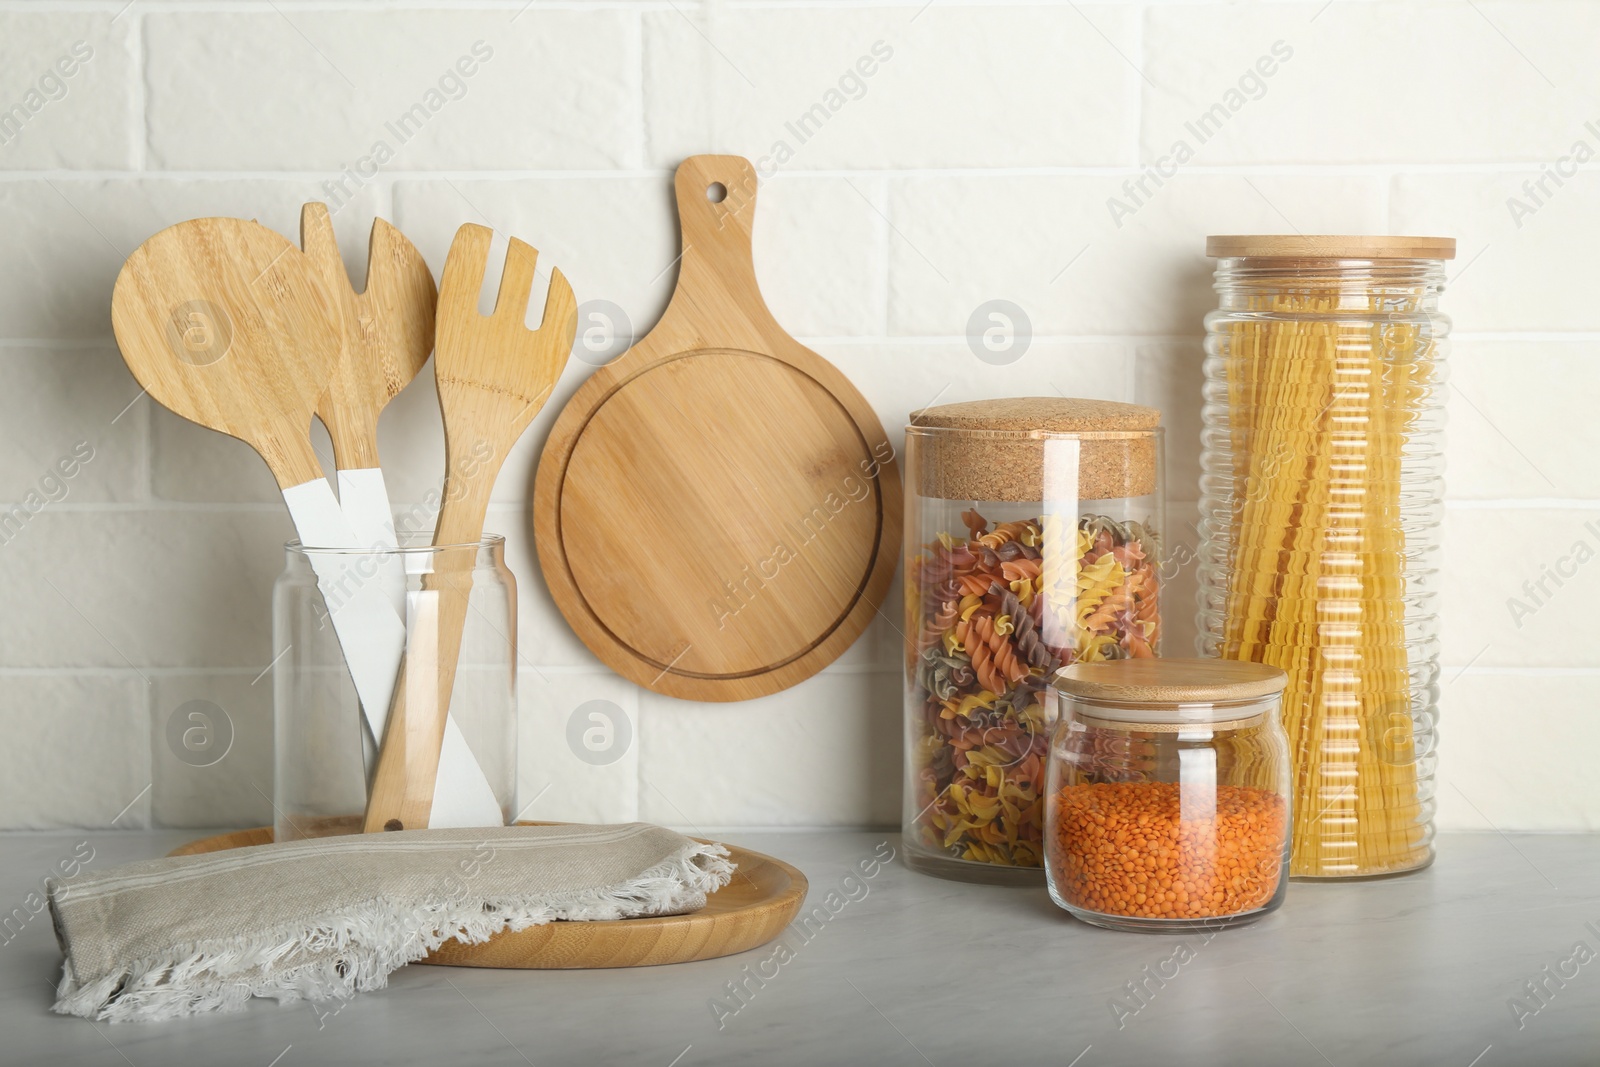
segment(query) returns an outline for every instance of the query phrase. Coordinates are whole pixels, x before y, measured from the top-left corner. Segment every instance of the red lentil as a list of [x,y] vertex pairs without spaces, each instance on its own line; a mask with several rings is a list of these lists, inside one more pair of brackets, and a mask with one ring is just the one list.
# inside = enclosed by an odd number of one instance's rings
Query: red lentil
[[1083,783],[1063,788],[1049,800],[1054,835],[1047,854],[1056,891],[1075,907],[1102,914],[1179,919],[1232,915],[1266,906],[1278,889],[1287,830],[1285,799],[1277,793],[1252,787],[1184,784],[1165,782]]

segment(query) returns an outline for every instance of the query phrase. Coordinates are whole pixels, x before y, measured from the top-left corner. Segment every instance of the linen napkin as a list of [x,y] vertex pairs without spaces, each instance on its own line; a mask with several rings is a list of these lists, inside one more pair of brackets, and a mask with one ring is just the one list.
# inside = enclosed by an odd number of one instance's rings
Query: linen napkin
[[729,883],[734,867],[722,845],[699,843],[662,827],[635,823],[611,826],[570,825],[429,830],[329,837],[133,863],[50,884],[48,899],[65,962],[54,1011],[107,1021],[153,1020],[207,1011],[238,1011],[256,995],[281,1001],[340,999],[385,986],[390,972],[452,939],[474,945],[503,930],[515,931],[557,920],[604,920],[685,913],[703,907],[706,895]]

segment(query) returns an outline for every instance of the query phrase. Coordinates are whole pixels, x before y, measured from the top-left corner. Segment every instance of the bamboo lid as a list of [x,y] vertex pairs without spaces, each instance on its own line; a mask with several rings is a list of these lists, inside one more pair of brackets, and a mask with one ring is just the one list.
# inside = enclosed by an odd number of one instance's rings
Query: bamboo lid
[[[1058,671],[1052,680],[1053,687],[1063,693],[1091,701],[1141,706],[1136,714],[1140,721],[1158,721],[1151,712],[1162,705],[1233,703],[1275,696],[1286,687],[1286,672],[1268,664],[1218,659],[1180,658],[1157,658],[1074,664]],[[1202,709],[1185,709],[1182,717],[1189,721],[1208,721]],[[1221,718],[1238,717],[1236,708],[1224,708],[1217,711]]]
[[1456,254],[1455,238],[1364,235],[1211,235],[1206,240],[1206,256],[1220,258],[1293,258],[1370,260],[1399,259],[1452,260]]
[[[1054,397],[1020,397],[957,403],[924,409],[914,415],[906,432],[918,440],[921,495],[954,500],[1033,502],[1073,495],[1080,499],[1108,499],[1145,496],[1156,490],[1160,412],[1153,408],[1102,400]],[[1074,448],[1077,454],[1076,487],[1072,488],[1072,471],[1061,467]]]

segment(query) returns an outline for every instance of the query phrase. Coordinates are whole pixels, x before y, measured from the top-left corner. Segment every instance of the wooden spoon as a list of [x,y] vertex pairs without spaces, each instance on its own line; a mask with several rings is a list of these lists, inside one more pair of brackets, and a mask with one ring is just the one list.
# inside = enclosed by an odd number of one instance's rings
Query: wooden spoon
[[436,553],[434,571],[424,586],[437,594],[437,655],[430,664],[408,656],[390,711],[364,825],[367,832],[428,827],[441,745],[468,606],[472,572],[494,481],[510,450],[548,398],[567,361],[576,334],[576,301],[561,271],[553,271],[541,326],[530,332],[524,324],[538,252],[519,240],[511,239],[494,313],[486,318],[476,310],[493,232],[488,228],[467,223],[458,230],[446,262],[437,315],[435,372],[445,428],[447,472],[434,546],[460,546],[456,551]]
[[[282,491],[303,545],[330,548],[361,548],[343,514],[309,441],[310,420],[342,350],[342,318],[307,258],[281,235],[251,221],[208,217],[164,229],[143,243],[126,261],[115,284],[112,303],[113,330],[129,370],[153,398],[182,417],[249,443],[266,461]],[[310,555],[359,697],[367,706],[388,707],[405,643],[405,626],[377,584],[350,575],[350,559],[334,552]]]
[[181,416],[249,443],[264,459],[284,492],[323,479],[322,470],[308,438],[311,415],[340,355],[340,316],[301,254],[284,237],[254,222],[221,217],[188,221],[161,231],[146,241],[126,260],[114,288],[112,307],[113,328],[127,366],[153,398]]

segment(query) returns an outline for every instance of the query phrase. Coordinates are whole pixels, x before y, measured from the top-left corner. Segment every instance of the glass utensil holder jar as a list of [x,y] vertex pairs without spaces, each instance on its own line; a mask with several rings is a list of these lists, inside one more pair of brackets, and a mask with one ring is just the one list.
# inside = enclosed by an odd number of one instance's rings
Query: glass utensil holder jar
[[1064,664],[1153,657],[1160,644],[1161,431],[1156,410],[1126,404],[1056,398],[1020,398],[955,404],[925,409],[907,429],[905,717],[906,771],[903,831],[908,864],[923,873],[990,884],[1039,884],[1044,857],[1043,780],[1051,717],[1045,694],[1051,674]]
[[1169,659],[1072,665],[1059,673],[1051,688],[1061,705],[1050,749],[1046,791],[1046,863],[1049,892],[1056,903],[1079,919],[1103,927],[1128,930],[1215,929],[1255,921],[1281,905],[1288,883],[1290,796],[1288,748],[1279,719],[1284,672],[1265,665],[1208,660]]
[[[516,584],[504,562],[504,538],[488,534],[477,545],[439,546],[421,543],[384,551],[307,548],[294,541],[285,546],[285,568],[275,584],[273,600],[275,750],[275,839],[279,841],[361,832],[386,709],[377,717],[362,707],[330,609],[343,612],[358,602],[381,617],[374,620],[403,642],[408,674],[426,682],[405,683],[408,719],[426,718],[438,707],[438,675],[415,664],[443,664],[438,591],[442,582],[471,586],[448,705],[448,720],[432,825],[482,825],[497,807],[501,825],[511,817],[516,775]],[[461,798],[441,795],[450,786],[446,763],[470,772],[485,819],[451,823],[450,805]],[[494,797],[489,801],[473,762]]]
[[1199,646],[1201,654],[1276,665],[1288,673],[1283,715],[1294,759],[1293,876],[1307,878],[1352,878],[1402,873],[1424,867],[1433,860],[1435,743],[1440,685],[1439,592],[1447,319],[1439,311],[1445,260],[1454,256],[1453,239],[1397,237],[1212,237],[1219,308],[1207,316],[1203,421]]

